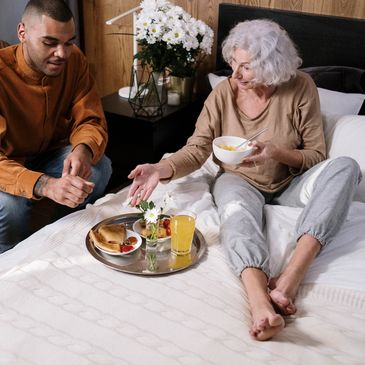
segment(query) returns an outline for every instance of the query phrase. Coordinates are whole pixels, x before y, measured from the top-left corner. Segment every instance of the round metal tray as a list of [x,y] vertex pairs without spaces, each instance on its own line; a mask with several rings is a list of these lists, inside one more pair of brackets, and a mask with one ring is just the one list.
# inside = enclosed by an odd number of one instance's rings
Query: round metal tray
[[[172,253],[170,248],[171,242],[168,240],[158,243],[154,249],[146,247],[145,238],[140,248],[132,253],[124,256],[114,256],[101,252],[93,243],[88,233],[86,237],[86,246],[91,255],[96,259],[108,267],[120,271],[131,274],[151,276],[171,274],[188,268],[197,263],[202,257],[206,249],[206,243],[201,233],[195,229],[191,254],[183,256],[177,256]],[[139,218],[139,214],[134,213],[130,214],[124,214],[108,218],[95,225],[92,229],[96,230],[100,224],[117,224],[121,223],[125,224],[126,228],[132,230],[133,223]]]

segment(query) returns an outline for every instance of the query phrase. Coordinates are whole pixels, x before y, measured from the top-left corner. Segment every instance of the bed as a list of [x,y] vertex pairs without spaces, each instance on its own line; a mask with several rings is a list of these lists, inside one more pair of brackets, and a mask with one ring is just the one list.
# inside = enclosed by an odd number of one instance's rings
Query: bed
[[[269,342],[252,341],[248,333],[250,317],[246,296],[239,279],[230,271],[219,240],[219,220],[210,189],[218,168],[210,158],[201,169],[181,179],[158,186],[151,198],[159,205],[166,193],[170,193],[176,206],[193,210],[197,213],[197,227],[206,243],[207,251],[194,266],[170,275],[133,275],[114,270],[94,258],[86,247],[85,238],[90,228],[102,220],[118,215],[136,213],[135,209],[125,205],[128,187],[114,194],[109,194],[83,209],[43,228],[0,257],[0,364],[54,364],[100,365],[123,364],[281,364],[364,364],[365,311],[365,183],[361,182],[344,226],[332,244],[325,248],[312,264],[299,290],[297,301],[298,313],[286,319],[286,329]],[[304,65],[321,78],[321,100],[330,157],[348,155],[357,159],[365,174],[365,161],[362,147],[365,134],[365,117],[359,114],[363,111],[365,41],[359,39],[364,36],[365,21],[342,19],[240,6],[220,4],[218,40],[222,40],[232,25],[247,18],[258,17],[277,19],[286,28],[294,26],[293,37],[303,52]],[[293,248],[293,226],[301,209],[268,205],[265,209],[267,238],[270,246],[272,271],[279,271]],[[321,37],[337,37],[333,47],[342,51],[329,56],[326,51],[315,56],[313,50],[326,49],[327,41]],[[217,71],[226,68],[218,59]],[[328,84],[337,85],[337,90],[326,88]],[[342,44],[342,29],[346,29],[346,37]],[[295,28],[300,30],[301,38],[296,38]],[[341,26],[332,26],[340,21]]]

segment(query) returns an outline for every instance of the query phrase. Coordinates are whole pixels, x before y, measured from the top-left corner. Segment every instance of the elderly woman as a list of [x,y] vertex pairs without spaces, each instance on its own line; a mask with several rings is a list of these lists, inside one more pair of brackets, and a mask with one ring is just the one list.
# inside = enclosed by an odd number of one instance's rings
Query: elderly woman
[[[212,190],[221,220],[221,240],[226,249],[229,261],[234,271],[241,279],[247,292],[252,315],[251,335],[258,340],[267,340],[283,329],[285,323],[282,315],[289,315],[296,312],[294,301],[298,288],[310,264],[323,247],[331,241],[340,228],[347,214],[355,189],[361,178],[360,168],[355,161],[346,157],[326,161],[326,151],[317,90],[310,76],[296,69],[302,64],[295,47],[285,30],[270,20],[254,20],[240,23],[233,28],[223,44],[223,56],[233,69],[233,75],[222,82],[211,92],[197,121],[195,131],[182,149],[156,164],[138,165],[128,176],[134,179],[129,192],[134,205],[141,199],[147,199],[159,181],[179,178],[199,168],[211,153],[213,139],[222,135],[234,135],[247,138],[263,128],[269,129],[252,143],[255,153],[243,160],[241,164],[233,166],[217,162],[221,168]],[[278,204],[304,208],[296,224],[297,245],[290,261],[278,278],[272,278],[269,269],[269,253],[263,230],[263,204]]]

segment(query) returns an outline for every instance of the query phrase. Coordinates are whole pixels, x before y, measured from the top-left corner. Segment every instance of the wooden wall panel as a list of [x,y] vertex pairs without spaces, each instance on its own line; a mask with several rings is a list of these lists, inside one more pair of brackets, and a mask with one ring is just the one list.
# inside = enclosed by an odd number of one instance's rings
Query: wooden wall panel
[[[91,70],[95,78],[101,95],[106,95],[116,91],[122,86],[129,85],[133,51],[131,35],[107,35],[113,32],[132,33],[132,16],[128,16],[109,26],[105,24],[106,20],[139,5],[140,0],[83,0],[85,44],[85,51],[89,61]],[[218,3],[229,3],[305,12],[355,18],[365,19],[365,0],[360,0],[171,0],[171,2],[182,7],[193,16],[204,21],[216,32],[218,19]],[[214,45],[212,55],[206,58],[199,69],[200,79],[208,72],[214,69],[214,62],[216,45]]]

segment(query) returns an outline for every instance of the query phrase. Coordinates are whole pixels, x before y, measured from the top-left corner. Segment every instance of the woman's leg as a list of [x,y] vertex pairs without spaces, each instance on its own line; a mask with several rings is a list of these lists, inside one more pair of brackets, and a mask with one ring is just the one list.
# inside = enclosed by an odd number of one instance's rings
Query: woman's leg
[[276,280],[271,282],[273,289],[270,294],[271,298],[281,309],[286,314],[293,314],[296,310],[293,302],[299,286],[312,261],[323,247],[332,240],[341,227],[347,215],[354,194],[361,177],[360,169],[356,161],[348,157],[341,157],[325,161],[311,169],[304,174],[294,179],[292,183],[274,202],[284,205],[304,207],[303,211],[298,219],[296,226],[297,240],[297,245],[292,257],[287,266]]
[[268,258],[269,254],[265,238],[262,232],[263,228],[263,207],[265,200],[261,193],[241,178],[233,174],[225,173],[217,178],[213,190],[214,196],[221,222],[220,233],[222,243],[226,251],[231,266],[235,273],[240,276],[247,292],[252,314],[252,326],[250,331],[251,335],[260,340],[268,339],[281,330],[284,326],[283,318],[276,314],[270,302],[267,285],[269,274]]
[[252,336],[261,341],[269,339],[279,332],[284,328],[285,324],[283,317],[276,313],[271,302],[271,299],[268,293],[267,282],[267,277],[262,271],[255,268],[247,268],[241,273],[241,278],[246,290],[248,296],[252,318],[252,326],[249,332]]
[[311,263],[320,251],[321,246],[319,241],[315,238],[308,234],[303,234],[298,241],[293,254],[287,266],[278,278],[270,281],[270,287],[271,289],[270,296],[272,300],[278,308],[280,312],[286,315],[290,315],[295,313],[297,309],[294,303],[294,300],[300,284],[302,281]]

